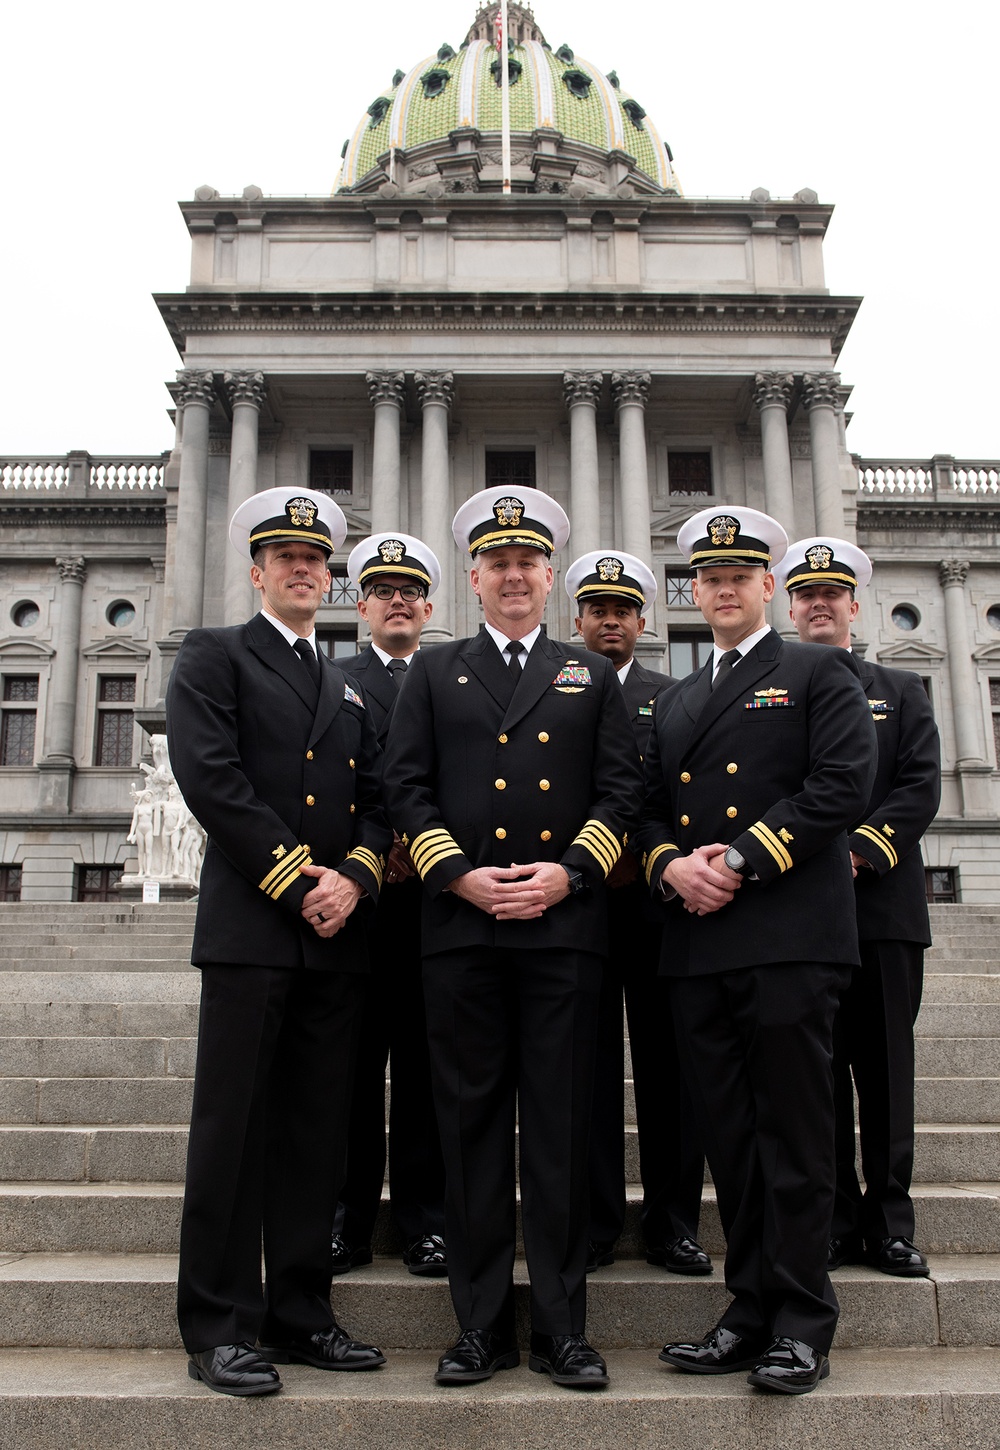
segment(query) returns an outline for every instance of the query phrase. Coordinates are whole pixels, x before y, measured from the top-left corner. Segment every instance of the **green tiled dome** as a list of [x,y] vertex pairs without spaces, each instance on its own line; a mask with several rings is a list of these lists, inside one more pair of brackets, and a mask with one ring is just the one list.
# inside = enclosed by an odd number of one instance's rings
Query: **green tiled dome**
[[[621,153],[631,158],[636,179],[648,190],[679,191],[668,150],[645,111],[619,85],[613,71],[610,77],[563,45],[554,53],[540,36],[530,11],[510,1],[509,32],[517,41],[508,48],[512,145],[524,162],[536,132],[558,134],[575,155]],[[395,176],[395,162],[400,153],[408,162],[448,147],[451,133],[464,129],[480,134],[483,153],[496,150],[501,124],[501,98],[497,50],[492,41],[494,19],[500,8],[495,2],[480,10],[467,41],[457,53],[447,46],[419,61],[406,73],[397,72],[394,82],[374,100],[347,143],[338,189],[368,189],[373,182]],[[594,166],[580,175],[597,175]]]

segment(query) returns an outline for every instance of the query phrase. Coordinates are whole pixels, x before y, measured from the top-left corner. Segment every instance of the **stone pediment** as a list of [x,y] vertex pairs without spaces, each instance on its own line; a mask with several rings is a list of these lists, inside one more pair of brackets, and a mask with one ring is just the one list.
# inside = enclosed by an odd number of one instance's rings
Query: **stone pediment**
[[83,658],[90,660],[119,659],[136,663],[150,659],[150,651],[129,640],[110,638],[89,647],[81,651]]
[[946,658],[946,652],[934,646],[915,641],[907,641],[891,645],[878,651],[877,662],[884,665],[912,670],[919,673],[922,667],[940,665]]
[[972,659],[982,663],[992,663],[1000,665],[1000,642],[983,646],[973,651]]
[[0,657],[8,659],[19,657],[23,658],[46,659],[53,657],[55,652],[53,648],[36,640],[28,638],[6,637],[0,641]]

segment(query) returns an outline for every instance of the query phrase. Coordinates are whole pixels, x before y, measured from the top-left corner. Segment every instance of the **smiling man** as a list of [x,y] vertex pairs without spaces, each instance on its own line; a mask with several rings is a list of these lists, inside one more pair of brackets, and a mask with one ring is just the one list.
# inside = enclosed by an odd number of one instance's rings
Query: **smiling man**
[[[340,1195],[332,1242],[334,1275],[372,1261],[372,1242],[386,1169],[385,1081],[387,1060],[391,1064],[388,1145],[390,1212],[403,1244],[403,1262],[413,1275],[442,1278],[448,1271],[444,1232],[444,1170],[431,1090],[420,960],[420,886],[406,847],[397,838],[390,853],[381,901],[368,932],[374,967],[364,1008],[347,1151],[347,1176]],[[419,646],[421,631],[434,612],[430,598],[440,583],[440,561],[424,542],[399,530],[370,536],[354,546],[348,561],[348,575],[359,594],[358,613],[371,631],[371,642],[356,658],[340,660],[341,667],[359,684],[383,746],[402,679]]]
[[[614,1262],[614,1246],[624,1226],[625,1211],[623,994],[626,1004],[643,1195],[641,1223],[649,1263],[686,1275],[710,1274],[711,1261],[697,1240],[705,1161],[690,1096],[679,1065],[666,981],[658,975],[663,913],[648,899],[633,852],[625,851],[608,880],[609,925],[613,948],[605,965],[599,1018],[597,1071],[590,1149],[590,1192],[591,1220],[588,1271]],[[580,613],[575,622],[587,648],[613,661],[640,756],[645,754],[656,695],[677,681],[641,665],[634,652],[658,593],[654,573],[643,561],[630,554],[614,549],[589,552],[573,562],[565,576],[565,590]]]
[[433,1082],[446,1168],[446,1214],[450,1285],[461,1337],[440,1361],[436,1381],[450,1385],[482,1380],[519,1363],[513,1308],[516,1209],[515,1142],[519,1144],[523,1235],[530,1279],[531,1335],[529,1365],[559,1384],[588,1390],[608,1384],[606,1365],[586,1339],[587,1147],[602,959],[607,948],[605,885],[639,810],[640,772],[619,683],[609,659],[547,638],[540,626],[553,579],[549,556],[566,542],[570,525],[560,505],[536,489],[519,496],[490,488],[463,503],[452,524],[457,545],[472,556],[471,586],[482,602],[485,624],[479,635],[415,654],[396,703],[386,747],[385,792],[389,817],[407,844],[424,887],[423,970]]
[[750,1369],[751,1385],[801,1395],[824,1379],[839,1308],[826,1269],[834,1190],[834,1110],[831,1065],[833,1021],[839,995],[858,960],[847,830],[864,810],[874,773],[874,728],[855,665],[848,653],[785,641],[765,622],[775,583],[770,566],[784,555],[788,539],[778,522],[752,509],[720,506],[699,512],[678,531],[678,548],[689,557],[695,600],[713,630],[713,658],[697,673],[658,696],[646,759],[644,810],[639,836],[650,894],[667,906],[660,968],[668,979],[682,1055],[693,1090],[727,1241],[726,1284],[733,1297],[717,1325],[698,1343],[667,1343],[660,1357],[682,1371],[717,1374]]
[[[203,978],[198,1045],[180,1243],[177,1314],[193,1377],[222,1393],[240,1396],[270,1393],[282,1386],[275,1363],[298,1362],[329,1370],[368,1370],[385,1363],[378,1348],[353,1341],[334,1319],[330,1303],[330,1225],[342,1168],[357,1026],[367,962],[366,941],[356,909],[363,897],[377,898],[391,838],[380,806],[376,736],[360,696],[341,671],[316,651],[315,616],[330,581],[328,557],[347,535],[345,515],[326,495],[284,488],[262,491],[240,506],[230,522],[230,542],[247,557],[262,610],[246,625],[191,630],[180,646],[166,697],[170,760],[187,804],[209,834],[191,955]],[[261,1241],[267,1278],[261,1285]]]
[[[828,1267],[866,1260],[887,1275],[924,1278],[929,1272],[926,1259],[914,1243],[915,1221],[910,1189],[914,1152],[914,1025],[922,995],[924,950],[931,940],[919,840],[935,816],[940,798],[940,744],[929,697],[918,675],[859,658],[858,666],[875,727],[879,763],[870,799],[850,834],[861,962],[842,998],[833,1033],[837,1129],[837,1186]],[[776,574],[787,593],[790,616],[801,641],[852,650],[851,627],[860,607],[855,592],[866,587],[873,573],[870,559],[858,546],[839,538],[813,537],[792,543]],[[863,1194],[857,1176],[853,1079],[858,1095]]]

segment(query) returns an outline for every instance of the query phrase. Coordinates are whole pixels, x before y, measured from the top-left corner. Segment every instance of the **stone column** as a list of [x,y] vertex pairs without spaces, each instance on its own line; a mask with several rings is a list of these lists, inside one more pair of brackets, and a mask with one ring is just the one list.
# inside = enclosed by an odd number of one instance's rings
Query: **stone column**
[[183,410],[180,473],[178,491],[174,570],[174,610],[171,634],[177,637],[202,624],[206,549],[209,445],[209,417],[214,398],[213,375],[211,371],[183,370],[177,373],[180,389],[178,401]]
[[950,681],[957,770],[962,790],[963,814],[969,816],[989,815],[991,811],[989,780],[992,768],[987,764],[983,734],[983,709],[976,670],[973,662],[968,624],[969,604],[965,587],[970,563],[960,560],[945,560],[939,564],[939,574],[944,596],[948,672]]
[[54,655],[47,693],[43,759],[39,763],[39,807],[43,810],[69,812],[72,776],[76,768],[74,752],[83,586],[87,577],[84,557],[59,557],[55,561],[59,576],[59,606]]
[[[257,491],[258,437],[259,415],[265,394],[264,376],[261,371],[243,371],[224,372],[223,379],[232,407],[232,423],[227,515],[226,526],[236,509]],[[253,598],[255,592],[249,582],[249,565],[228,543],[228,538],[224,542],[224,624],[229,625],[242,623],[254,613]]]
[[422,637],[428,644],[453,638],[454,600],[453,539],[451,533],[452,508],[450,482],[448,428],[450,411],[454,390],[454,374],[446,371],[427,371],[414,374],[422,411],[421,516],[421,536],[439,558],[442,576],[434,614]]
[[366,373],[369,398],[374,410],[371,506],[371,529],[372,533],[401,528],[400,435],[400,425],[404,402],[405,375],[402,371],[379,370]]
[[793,487],[787,423],[787,412],[794,389],[794,375],[769,372],[755,375],[754,402],[760,413],[766,511],[783,525],[792,540],[796,537]]
[[612,373],[612,393],[618,417],[620,456],[622,519],[622,548],[648,563],[652,563],[650,528],[650,505],[645,424],[645,408],[651,380],[649,372],[626,371]]
[[840,466],[840,442],[836,411],[839,404],[840,374],[831,372],[803,376],[804,401],[809,423],[816,524],[817,533],[844,537],[845,523]]
[[563,394],[570,421],[570,514],[572,525],[572,550],[574,558],[602,547],[596,411],[603,382],[602,372],[570,371],[563,374]]

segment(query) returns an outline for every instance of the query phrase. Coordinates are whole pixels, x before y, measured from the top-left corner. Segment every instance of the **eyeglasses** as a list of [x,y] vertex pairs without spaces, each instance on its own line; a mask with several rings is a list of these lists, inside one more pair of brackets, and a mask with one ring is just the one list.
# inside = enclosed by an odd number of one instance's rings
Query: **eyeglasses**
[[369,598],[373,595],[378,599],[385,602],[391,601],[397,592],[404,601],[412,602],[425,597],[426,592],[424,586],[417,584],[405,584],[401,586],[384,583],[376,583],[365,593],[365,598]]

